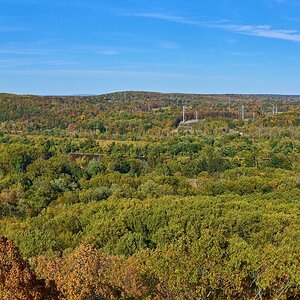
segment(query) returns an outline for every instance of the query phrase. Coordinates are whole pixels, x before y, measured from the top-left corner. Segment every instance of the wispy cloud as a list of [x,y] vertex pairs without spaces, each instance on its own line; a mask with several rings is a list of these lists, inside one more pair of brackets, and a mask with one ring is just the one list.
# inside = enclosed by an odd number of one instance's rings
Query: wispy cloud
[[136,17],[140,17],[149,18],[155,19],[168,21],[181,24],[194,25],[199,25],[199,22],[193,20],[189,18],[179,16],[175,16],[170,14],[162,13],[129,13],[125,14],[122,14],[122,16]]
[[247,25],[243,25],[225,24],[222,25],[218,24],[211,24],[210,27],[222,29],[238,33],[252,36],[268,38],[275,39],[285,40],[289,41],[300,42],[300,36],[299,32],[295,30],[273,29],[272,26],[266,25],[251,26]]
[[166,41],[162,41],[164,42],[160,42],[158,45],[160,48],[165,49],[172,50],[177,49],[179,48],[179,44],[178,44],[174,42]]
[[10,75],[43,76],[52,76],[75,77],[90,77],[88,76],[97,77],[106,77],[110,76],[112,77],[119,76],[139,78],[139,77],[152,78],[160,78],[164,79],[168,78],[171,79],[178,78],[182,78],[183,75],[178,73],[158,72],[154,72],[123,70],[89,70],[67,69],[47,70],[41,69],[27,70],[0,70],[0,74]]
[[234,56],[249,57],[253,56],[254,55],[253,53],[245,52],[228,52],[228,55]]
[[[49,49],[49,51],[45,49],[20,49],[14,48],[16,49],[10,48],[6,48],[8,49],[3,48],[5,49],[0,49],[0,54],[4,54],[21,55],[29,55],[27,56],[36,55],[45,55],[47,52],[47,55],[50,51]],[[51,52],[53,52],[52,50]]]
[[119,55],[120,53],[120,51],[115,49],[108,49],[104,50],[100,50],[99,53],[100,54],[108,56],[112,56]]
[[72,65],[75,63],[74,62],[62,60],[46,60],[26,59],[10,58],[6,58],[4,59],[0,59],[0,67],[10,67],[10,68],[14,67],[31,66],[35,66],[39,65],[44,66],[59,66]]
[[279,29],[275,29],[269,25],[246,25],[234,24],[230,23],[226,20],[221,20],[217,22],[209,22],[193,20],[193,19],[185,17],[177,16],[165,13],[133,13],[129,14],[123,14],[123,16],[139,17],[157,19],[180,24],[197,26],[209,28],[213,28],[225,30],[241,34],[259,37],[266,38],[284,40],[296,42],[300,42],[300,35],[299,31],[295,30]]

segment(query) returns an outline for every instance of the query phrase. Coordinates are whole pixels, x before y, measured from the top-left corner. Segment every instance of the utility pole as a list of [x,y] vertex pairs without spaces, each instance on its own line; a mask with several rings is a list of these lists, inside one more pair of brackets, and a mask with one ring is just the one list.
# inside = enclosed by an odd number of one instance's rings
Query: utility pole
[[275,115],[275,105],[273,103],[272,111],[272,115]]
[[242,107],[242,120],[245,120],[245,109],[243,104]]
[[277,116],[278,113],[278,105],[276,103],[276,107],[275,112]]
[[185,108],[187,107],[183,106],[183,123],[185,123]]
[[198,123],[198,111],[196,111],[196,120]]

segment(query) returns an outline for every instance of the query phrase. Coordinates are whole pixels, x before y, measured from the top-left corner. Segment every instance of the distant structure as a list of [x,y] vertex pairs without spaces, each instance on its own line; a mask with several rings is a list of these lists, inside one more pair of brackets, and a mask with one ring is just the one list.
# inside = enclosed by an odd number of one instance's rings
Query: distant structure
[[242,120],[245,120],[245,108],[243,104],[242,107],[241,114]]
[[185,106],[183,106],[182,113],[182,120],[179,124],[179,126],[172,132],[178,133],[179,130],[181,130],[185,133],[191,133],[193,132],[193,128],[191,124],[199,122],[199,120],[198,111],[196,111],[194,116],[195,118],[196,119],[188,120],[187,121],[186,111],[187,107]]
[[278,113],[278,105],[276,104],[277,105],[273,105],[272,113],[273,115],[277,115]]

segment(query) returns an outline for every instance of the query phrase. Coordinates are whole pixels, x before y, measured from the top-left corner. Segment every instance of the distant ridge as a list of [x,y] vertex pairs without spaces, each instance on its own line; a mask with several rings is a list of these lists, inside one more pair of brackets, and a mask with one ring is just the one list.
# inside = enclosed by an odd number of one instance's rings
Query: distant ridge
[[49,97],[55,97],[53,98],[60,97],[118,97],[118,98],[122,97],[124,98],[128,96],[132,97],[133,96],[141,96],[145,97],[156,96],[168,97],[177,96],[181,96],[188,97],[186,96],[199,97],[215,97],[219,96],[232,97],[272,97],[270,98],[277,97],[279,98],[284,97],[300,97],[300,95],[284,94],[269,94],[267,93],[263,94],[247,93],[243,94],[239,93],[222,93],[210,94],[202,93],[204,94],[198,93],[178,93],[166,92],[144,91],[118,91],[114,92],[99,94],[83,94],[59,95],[43,94],[45,95],[35,94],[21,94],[1,92],[0,95],[7,95],[26,96]]

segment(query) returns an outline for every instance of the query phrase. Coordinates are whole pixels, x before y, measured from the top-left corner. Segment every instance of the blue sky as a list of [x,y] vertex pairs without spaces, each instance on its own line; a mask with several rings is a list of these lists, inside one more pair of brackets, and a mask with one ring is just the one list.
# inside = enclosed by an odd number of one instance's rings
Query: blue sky
[[44,94],[96,94],[124,90],[142,90],[168,92],[214,93],[267,93],[300,94],[300,0],[212,0],[208,1],[196,0],[83,0],[0,0],[0,92]]

